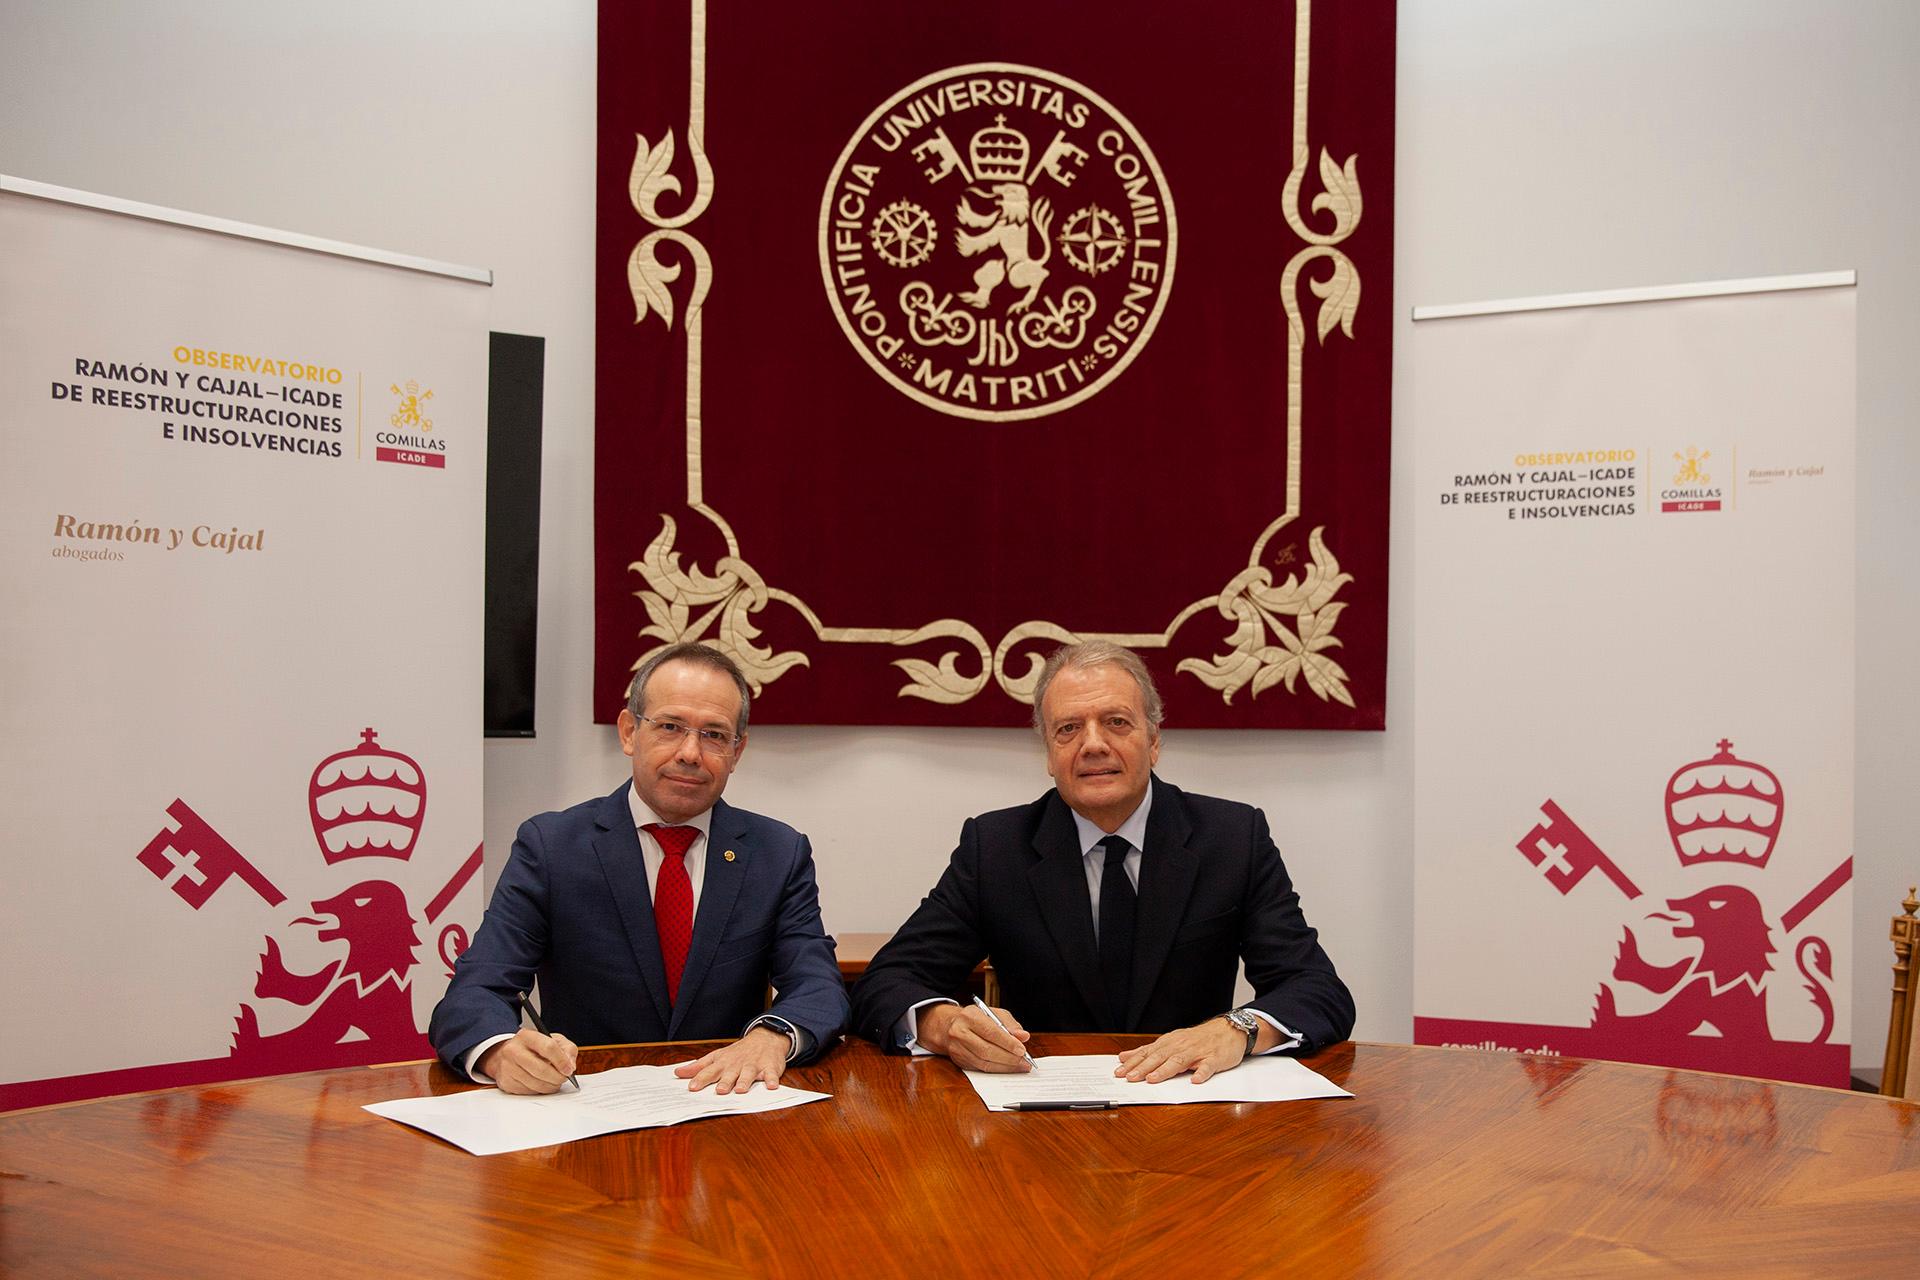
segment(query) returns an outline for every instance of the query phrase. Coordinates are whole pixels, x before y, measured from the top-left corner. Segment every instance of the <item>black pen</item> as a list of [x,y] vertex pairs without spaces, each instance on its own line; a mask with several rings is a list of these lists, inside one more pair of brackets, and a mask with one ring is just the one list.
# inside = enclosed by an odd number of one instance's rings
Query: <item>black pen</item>
[[1086,1111],[1115,1109],[1119,1104],[1111,1100],[1090,1100],[1088,1101],[1038,1101],[1015,1103],[1012,1109],[1016,1111]]
[[[543,1036],[551,1036],[552,1032],[547,1027],[525,993],[519,993],[517,999],[520,1007],[536,1031]],[[566,1078],[578,1092],[580,1087],[576,1076],[569,1074]]]

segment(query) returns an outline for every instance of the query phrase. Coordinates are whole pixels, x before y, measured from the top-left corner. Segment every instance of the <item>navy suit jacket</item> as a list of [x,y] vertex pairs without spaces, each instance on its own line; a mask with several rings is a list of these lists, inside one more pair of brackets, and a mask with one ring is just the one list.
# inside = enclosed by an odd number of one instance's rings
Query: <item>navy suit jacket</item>
[[[670,1006],[643,856],[624,784],[611,795],[522,823],[475,940],[456,964],[452,982],[432,1015],[429,1034],[437,1054],[457,1071],[475,1044],[521,1027],[515,997],[539,979],[543,1019],[551,1029],[582,1045],[736,1037],[764,1010],[804,1029],[813,1037],[807,1059],[830,1047],[848,1023],[848,1003],[831,940],[823,932],[810,844],[790,826],[716,801],[712,814],[702,888],[677,1003]],[[779,992],[770,1010],[764,1006],[769,983]]]
[[1110,1026],[1081,848],[1069,808],[1055,790],[1031,804],[967,820],[949,866],[932,892],[871,963],[854,991],[856,1030],[888,1048],[901,1015],[924,1000],[955,995],[982,957],[991,957],[1007,1010],[1032,1031],[1161,1033],[1229,1011],[1239,960],[1256,994],[1251,1004],[1304,1036],[1303,1053],[1346,1039],[1355,1019],[1353,1001],[1306,919],[1260,810],[1244,804],[1187,793],[1155,777],[1137,889],[1137,919],[1126,1024]]

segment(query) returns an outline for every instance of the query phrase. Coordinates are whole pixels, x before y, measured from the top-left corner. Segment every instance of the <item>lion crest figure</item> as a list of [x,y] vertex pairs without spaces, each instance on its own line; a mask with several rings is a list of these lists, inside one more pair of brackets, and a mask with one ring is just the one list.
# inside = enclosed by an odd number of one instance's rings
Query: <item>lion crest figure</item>
[[[1021,312],[1033,303],[1050,272],[1044,264],[1052,252],[1049,237],[1052,210],[1045,197],[1033,202],[1024,182],[1004,181],[985,190],[969,186],[956,208],[956,218],[969,231],[955,228],[955,244],[962,257],[973,257],[997,249],[1001,255],[984,262],[974,273],[975,288],[957,295],[975,308],[986,309],[996,288],[1004,282],[1027,292],[1008,307],[1009,314]],[[1030,245],[1030,222],[1040,239],[1040,255],[1033,257]],[[974,208],[972,198],[993,201],[992,209],[983,213]]]
[[389,882],[369,879],[311,905],[315,915],[294,920],[295,925],[318,926],[317,941],[345,941],[347,955],[310,974],[289,970],[276,940],[268,937],[254,988],[255,997],[313,1009],[302,1023],[282,1033],[262,1036],[254,1006],[244,1003],[236,1020],[233,1056],[278,1059],[362,1040],[375,1046],[408,1044],[417,1037],[408,975],[416,962],[417,935],[402,890]]
[[[1632,928],[1623,928],[1612,977],[1658,994],[1673,993],[1658,1009],[1639,1015],[1620,1015],[1612,987],[1602,983],[1591,1023],[1596,1030],[1643,1032],[1661,1036],[1684,1036],[1707,1030],[1733,1041],[1772,1042],[1766,1006],[1765,979],[1772,967],[1770,930],[1758,898],[1746,888],[1722,884],[1686,897],[1666,900],[1667,913],[1654,913],[1650,918],[1674,922],[1674,937],[1700,940],[1699,954],[1661,967],[1643,958]],[[1823,939],[1808,936],[1797,946],[1794,959],[1823,1021],[1814,1043],[1825,1043],[1834,1027],[1834,1009],[1821,977],[1831,981],[1831,955]]]

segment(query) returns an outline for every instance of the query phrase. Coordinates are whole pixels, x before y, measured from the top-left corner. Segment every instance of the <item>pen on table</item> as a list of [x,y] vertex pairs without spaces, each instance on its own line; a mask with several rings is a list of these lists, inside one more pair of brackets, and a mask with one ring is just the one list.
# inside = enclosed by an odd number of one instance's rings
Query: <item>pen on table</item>
[[[973,1003],[986,1014],[996,1027],[1011,1036],[1011,1032],[986,1003],[978,996],[974,996]],[[1037,1067],[1033,1057],[1022,1047],[1022,1056],[1030,1067]]]
[[[542,1035],[549,1036],[553,1034],[545,1024],[525,993],[519,993],[517,999],[520,1007],[536,1031]],[[578,1092],[580,1087],[576,1076],[570,1073],[566,1078]]]
[[1038,1101],[1014,1103],[1011,1110],[1022,1112],[1036,1111],[1087,1111],[1116,1109],[1119,1104],[1111,1100],[1092,1100],[1088,1101]]

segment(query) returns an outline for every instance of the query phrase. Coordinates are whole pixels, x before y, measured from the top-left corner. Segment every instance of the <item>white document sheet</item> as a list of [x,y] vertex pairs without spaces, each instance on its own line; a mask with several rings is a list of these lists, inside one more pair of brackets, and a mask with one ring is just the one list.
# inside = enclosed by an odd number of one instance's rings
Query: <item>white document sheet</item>
[[551,1145],[612,1132],[669,1125],[709,1117],[773,1111],[825,1099],[831,1095],[784,1086],[775,1091],[757,1083],[744,1093],[718,1095],[712,1087],[693,1093],[670,1066],[634,1066],[578,1075],[579,1089],[541,1096],[508,1095],[492,1087],[453,1094],[405,1099],[365,1105],[366,1111],[434,1134],[476,1155],[491,1155]]
[[1000,1074],[968,1070],[965,1074],[990,1111],[1034,1109],[1035,1105],[1075,1102],[1122,1105],[1161,1105],[1206,1102],[1264,1102],[1353,1096],[1292,1058],[1274,1055],[1250,1059],[1196,1086],[1188,1074],[1155,1084],[1128,1081],[1113,1075],[1119,1061],[1116,1055],[1064,1055],[1038,1058],[1032,1073]]

